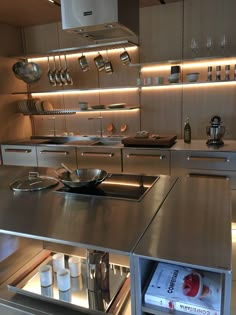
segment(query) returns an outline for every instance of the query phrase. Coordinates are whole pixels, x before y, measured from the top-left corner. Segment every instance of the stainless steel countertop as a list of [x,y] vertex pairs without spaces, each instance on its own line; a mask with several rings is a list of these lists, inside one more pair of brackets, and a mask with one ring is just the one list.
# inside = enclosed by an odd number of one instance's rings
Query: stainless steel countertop
[[[91,137],[75,137],[68,138],[70,142],[63,143],[63,137],[55,137],[55,144],[52,137],[48,137],[31,139],[27,139],[6,141],[0,143],[5,145],[34,146],[74,146],[72,147],[81,146],[96,146],[95,142],[99,142],[100,140],[106,142],[108,146],[113,146],[121,148],[127,148],[120,142],[120,137],[107,137],[101,138],[93,136]],[[177,139],[175,144],[171,148],[151,147],[126,147],[129,149],[146,149],[155,150],[153,149],[159,150],[157,149],[163,150],[163,149],[172,151],[173,150],[185,150],[217,152],[236,152],[236,140],[224,140],[224,145],[219,147],[215,146],[208,146],[206,143],[206,139],[200,140],[192,140],[190,144],[184,143],[183,139]],[[50,143],[49,139],[52,139],[52,143]]]
[[174,262],[187,265],[196,266],[202,266],[208,269],[217,270],[221,269],[231,271],[231,253],[229,250],[231,247],[231,202],[229,182],[218,179],[206,179],[202,180],[195,178],[179,178],[168,197],[164,202],[151,224],[136,248],[134,252],[135,254],[168,262]]
[[[140,238],[147,228],[150,222],[176,181],[176,177],[162,176],[158,180],[141,201],[117,200],[108,198],[89,196],[70,196],[53,192],[53,189],[37,192],[14,192],[9,188],[9,184],[13,181],[28,175],[29,170],[37,170],[37,168],[33,168],[14,166],[0,166],[0,232],[15,235],[50,241],[65,244],[89,248],[106,249],[114,252],[128,254],[132,252]],[[39,168],[40,174],[55,176],[53,169]]]

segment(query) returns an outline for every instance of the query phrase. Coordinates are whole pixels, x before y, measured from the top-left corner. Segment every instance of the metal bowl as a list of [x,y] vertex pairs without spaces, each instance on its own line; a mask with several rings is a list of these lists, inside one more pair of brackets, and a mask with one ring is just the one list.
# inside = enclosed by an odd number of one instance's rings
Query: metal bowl
[[77,169],[72,171],[74,172],[71,173],[63,168],[58,168],[56,171],[60,181],[65,185],[71,188],[90,187],[95,187],[100,183],[107,178],[108,174],[105,170],[99,169]]
[[42,71],[40,67],[37,63],[31,62],[18,62],[13,65],[12,69],[16,77],[21,80],[29,84],[37,82],[41,77],[42,73]]

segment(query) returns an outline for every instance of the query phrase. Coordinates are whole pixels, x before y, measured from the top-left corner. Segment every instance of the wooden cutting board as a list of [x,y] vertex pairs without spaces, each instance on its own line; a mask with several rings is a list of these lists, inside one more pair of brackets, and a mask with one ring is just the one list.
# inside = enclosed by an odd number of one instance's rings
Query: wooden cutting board
[[123,142],[124,146],[145,147],[170,147],[174,144],[177,137],[176,135],[168,135],[162,134],[164,135],[159,135],[159,138],[154,138],[150,136],[147,138],[127,137],[123,139],[122,140],[122,144]]

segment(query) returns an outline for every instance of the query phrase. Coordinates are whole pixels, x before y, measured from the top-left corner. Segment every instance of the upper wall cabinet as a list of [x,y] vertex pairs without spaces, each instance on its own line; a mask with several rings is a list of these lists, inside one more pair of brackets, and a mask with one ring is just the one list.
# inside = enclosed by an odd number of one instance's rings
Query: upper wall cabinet
[[159,5],[147,7],[140,9],[140,62],[156,62],[166,60],[175,60],[182,59],[182,50],[183,28],[183,1],[163,5]]
[[184,59],[204,57],[223,56],[232,55],[236,53],[235,29],[234,25],[236,8],[236,0],[185,0],[184,5]]

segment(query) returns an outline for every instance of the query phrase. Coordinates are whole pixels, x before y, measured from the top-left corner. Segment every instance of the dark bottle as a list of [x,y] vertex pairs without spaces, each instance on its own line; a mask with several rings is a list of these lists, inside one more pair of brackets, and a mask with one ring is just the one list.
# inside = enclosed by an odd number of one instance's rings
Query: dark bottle
[[220,81],[221,79],[221,66],[216,66],[216,81]]
[[184,130],[184,142],[186,143],[190,143],[191,141],[191,127],[189,122],[189,118],[187,118],[185,123]]

